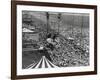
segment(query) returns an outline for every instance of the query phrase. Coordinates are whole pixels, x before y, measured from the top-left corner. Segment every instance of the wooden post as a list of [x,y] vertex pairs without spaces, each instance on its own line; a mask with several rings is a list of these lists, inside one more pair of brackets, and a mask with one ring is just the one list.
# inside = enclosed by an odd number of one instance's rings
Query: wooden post
[[46,12],[47,24],[47,33],[48,33],[49,21],[49,14],[50,13]]
[[72,19],[73,19],[72,23],[73,21],[72,26],[72,38],[74,35],[74,33],[73,30],[74,32],[73,28],[75,25],[75,20],[74,22],[75,18],[75,14],[73,12],[73,16]]
[[60,25],[61,17],[61,13],[59,13],[58,16],[58,34],[59,32]]

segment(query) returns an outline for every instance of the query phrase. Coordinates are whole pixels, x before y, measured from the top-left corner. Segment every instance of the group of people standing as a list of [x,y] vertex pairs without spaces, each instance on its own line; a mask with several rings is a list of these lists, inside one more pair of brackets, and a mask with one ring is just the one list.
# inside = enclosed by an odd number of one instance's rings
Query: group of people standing
[[52,36],[52,34],[48,34],[46,38],[47,45],[46,46],[42,45],[40,45],[39,50],[40,53],[51,61],[52,61],[52,60],[48,51],[48,49],[52,52],[55,48],[58,42],[57,37],[58,37],[57,34],[53,34]]

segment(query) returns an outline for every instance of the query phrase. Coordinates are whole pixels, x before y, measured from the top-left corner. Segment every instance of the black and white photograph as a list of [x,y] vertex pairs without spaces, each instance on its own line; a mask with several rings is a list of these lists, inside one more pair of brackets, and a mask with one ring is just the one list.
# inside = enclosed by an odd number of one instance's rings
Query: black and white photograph
[[80,5],[68,4],[52,3],[32,2],[27,2],[16,1],[18,2],[13,2],[12,13],[12,77],[17,78],[15,79],[38,78],[53,77],[66,76],[83,75],[96,74],[97,72],[97,41],[96,43],[97,37],[97,24],[96,26],[97,20],[97,15],[96,17],[97,11],[97,7],[92,5]]
[[55,12],[31,11],[22,11],[22,67],[23,69],[46,68],[53,68],[60,67],[58,68],[65,67],[73,67],[78,66],[76,67],[85,66],[89,66],[89,57],[90,59],[89,52],[89,14],[87,13],[77,13],[59,12]]

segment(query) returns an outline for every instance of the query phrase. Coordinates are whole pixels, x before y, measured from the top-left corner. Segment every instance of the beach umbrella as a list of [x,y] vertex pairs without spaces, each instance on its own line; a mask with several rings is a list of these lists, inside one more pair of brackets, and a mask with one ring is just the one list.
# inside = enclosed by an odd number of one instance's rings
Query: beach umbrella
[[44,56],[42,56],[42,58],[38,61],[40,62],[35,63],[34,65],[34,63],[29,65],[26,69],[41,68],[55,68],[59,67],[55,65]]

